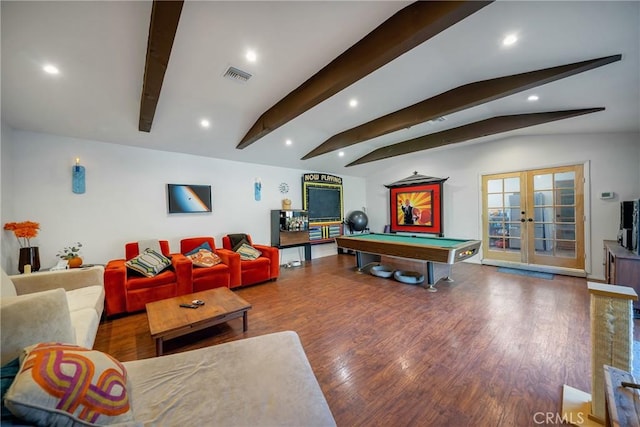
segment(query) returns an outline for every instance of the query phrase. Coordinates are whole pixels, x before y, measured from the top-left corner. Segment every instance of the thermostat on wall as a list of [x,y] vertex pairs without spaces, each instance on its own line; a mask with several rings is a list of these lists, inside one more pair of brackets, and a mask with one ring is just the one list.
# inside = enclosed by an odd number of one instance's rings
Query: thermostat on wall
[[602,192],[600,196],[601,199],[613,199],[615,195],[615,193],[613,192]]

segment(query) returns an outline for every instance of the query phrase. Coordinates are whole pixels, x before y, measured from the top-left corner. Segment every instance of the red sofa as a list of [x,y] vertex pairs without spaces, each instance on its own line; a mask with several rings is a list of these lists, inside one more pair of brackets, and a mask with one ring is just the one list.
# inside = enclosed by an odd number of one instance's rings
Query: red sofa
[[180,253],[174,254],[170,253],[168,240],[159,240],[160,246],[163,255],[171,258],[172,266],[153,277],[147,277],[128,271],[125,262],[139,255],[138,242],[125,244],[125,259],[118,259],[109,261],[105,268],[104,278],[105,296],[105,313],[110,316],[122,313],[129,313],[144,310],[146,303],[177,296],[192,293],[192,262]]
[[213,237],[194,237],[181,240],[180,245],[180,252],[185,255],[191,251],[206,243],[210,246],[213,252],[221,258],[222,263],[216,265],[211,267],[203,267],[193,266],[192,278],[193,282],[193,292],[197,292],[220,287],[235,287],[240,286],[241,282],[240,255],[235,252],[221,248],[216,249],[215,245],[215,241]]
[[[240,260],[241,278],[241,282],[239,286],[245,286],[264,282],[277,279],[279,275],[279,249],[274,247],[265,245],[253,244],[250,235],[244,235],[249,244],[261,252],[261,256],[255,260]],[[225,235],[222,239],[224,249],[233,250],[233,246],[231,242],[230,235]],[[237,286],[231,285],[232,288]]]

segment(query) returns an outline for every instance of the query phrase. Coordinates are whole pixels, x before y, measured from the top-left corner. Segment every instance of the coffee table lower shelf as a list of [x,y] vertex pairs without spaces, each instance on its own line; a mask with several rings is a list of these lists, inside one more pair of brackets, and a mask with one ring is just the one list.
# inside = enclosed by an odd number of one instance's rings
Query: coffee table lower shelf
[[[151,334],[156,343],[156,356],[163,355],[164,341],[182,336],[242,317],[243,321],[243,332],[248,331],[248,311],[253,306],[227,288],[214,289],[167,299],[146,304],[147,315]],[[188,303],[198,298],[206,303],[201,307],[194,309],[180,307],[180,304]]]

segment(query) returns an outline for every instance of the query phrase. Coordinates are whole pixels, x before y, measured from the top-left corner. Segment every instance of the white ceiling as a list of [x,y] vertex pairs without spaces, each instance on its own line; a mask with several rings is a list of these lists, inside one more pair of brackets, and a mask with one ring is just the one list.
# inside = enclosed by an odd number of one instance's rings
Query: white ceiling
[[[345,175],[366,176],[403,158],[399,157],[347,168],[343,166],[379,147],[498,115],[605,106],[605,111],[475,140],[481,142],[509,135],[640,131],[640,2],[596,1],[543,2],[499,1],[484,8],[242,150],[235,148],[260,115],[410,1],[280,1],[237,2],[187,1],[184,6],[151,132],[137,131],[151,7],[151,1],[17,2],[2,0],[2,121],[12,128],[176,152]],[[476,81],[617,54],[623,54],[620,61],[448,116],[445,121],[414,126],[345,149],[343,158],[332,152],[303,162],[300,158],[333,135],[461,85]],[[221,77],[230,64],[252,74],[250,81],[241,83]],[[500,44],[507,33],[518,33],[519,42],[508,49]],[[56,76],[47,75],[40,69],[45,62],[55,63],[62,72]],[[248,63],[244,57],[248,48],[258,53],[258,62]],[[210,119],[212,126],[205,130],[198,125],[202,118]],[[360,104],[354,109],[347,107],[350,98],[357,98]],[[525,99],[534,92],[541,99],[533,104]]]

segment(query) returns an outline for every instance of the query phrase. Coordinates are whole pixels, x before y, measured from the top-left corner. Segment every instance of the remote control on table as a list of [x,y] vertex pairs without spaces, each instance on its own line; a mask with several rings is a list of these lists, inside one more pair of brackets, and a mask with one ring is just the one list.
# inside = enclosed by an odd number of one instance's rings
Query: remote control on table
[[180,307],[195,309],[196,309],[200,306],[194,304],[184,303],[185,304],[180,304]]

